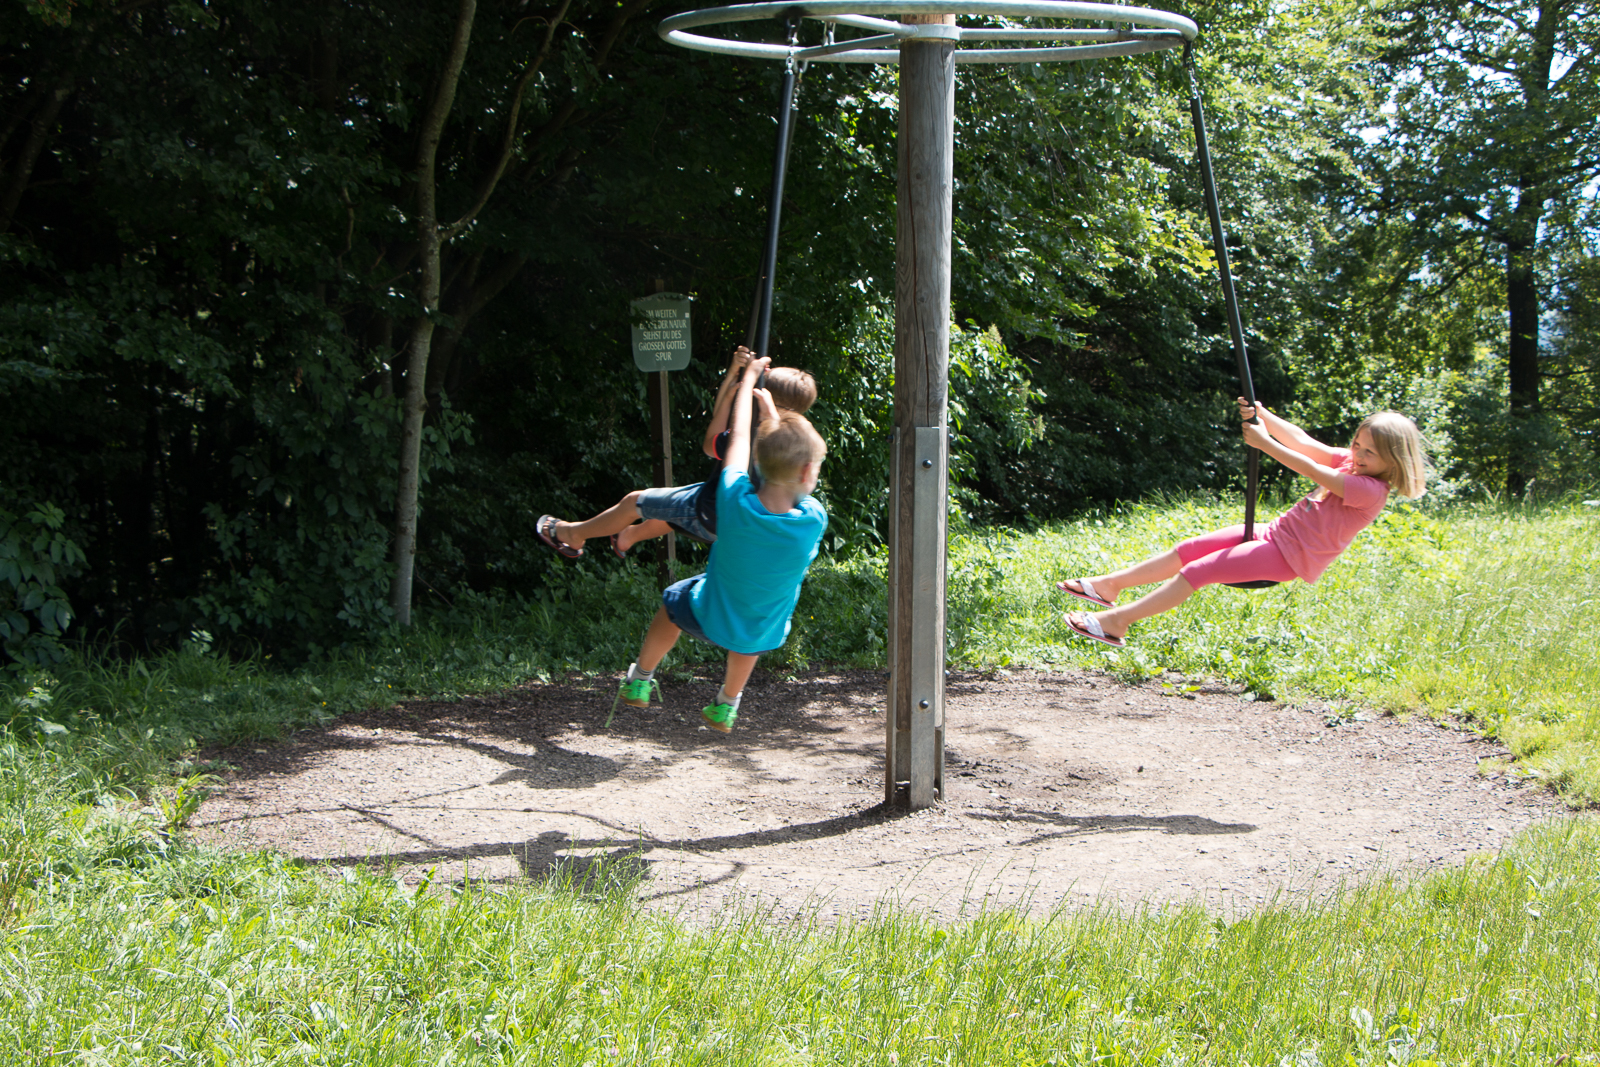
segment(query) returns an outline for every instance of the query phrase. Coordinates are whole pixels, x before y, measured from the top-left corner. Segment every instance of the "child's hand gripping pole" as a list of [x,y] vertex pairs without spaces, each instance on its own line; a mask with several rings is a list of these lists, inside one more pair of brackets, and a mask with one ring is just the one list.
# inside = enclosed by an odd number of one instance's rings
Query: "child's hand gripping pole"
[[[748,471],[753,431],[752,424],[752,398],[755,392],[757,379],[764,375],[770,361],[767,357],[762,357],[752,361],[746,369],[756,373],[742,376],[732,408],[731,433],[724,465],[724,470]],[[767,403],[771,403],[769,395]]]

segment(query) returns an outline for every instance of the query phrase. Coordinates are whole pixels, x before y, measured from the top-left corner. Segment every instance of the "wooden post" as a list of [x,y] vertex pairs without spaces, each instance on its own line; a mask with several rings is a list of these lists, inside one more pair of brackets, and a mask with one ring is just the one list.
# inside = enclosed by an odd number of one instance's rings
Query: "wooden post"
[[[892,435],[889,588],[889,686],[886,722],[885,803],[915,809],[930,806],[944,796],[943,768],[947,485],[948,451],[947,408],[953,173],[954,41],[910,39],[900,44],[899,89],[894,430]],[[955,24],[954,15],[900,16],[908,24]]]
[[[651,411],[652,435],[658,446],[653,465],[654,484],[659,487],[674,486],[671,454],[670,403],[669,372],[662,369],[647,380],[647,401]],[[669,530],[657,549],[658,579],[663,588],[672,582],[672,566],[676,564],[675,533]],[[658,277],[655,281],[655,292],[665,292],[665,279]]]

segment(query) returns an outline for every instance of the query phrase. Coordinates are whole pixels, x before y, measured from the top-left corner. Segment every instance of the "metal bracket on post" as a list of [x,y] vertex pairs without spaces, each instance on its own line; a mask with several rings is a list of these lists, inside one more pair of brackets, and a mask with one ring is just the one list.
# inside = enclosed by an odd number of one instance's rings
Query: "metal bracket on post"
[[912,510],[913,558],[923,564],[912,577],[910,675],[908,682],[912,731],[909,804],[913,810],[927,807],[943,797],[944,670],[946,532],[948,498],[946,484],[948,437],[944,426],[919,427],[915,431],[915,471]]
[[889,568],[887,578],[887,615],[886,646],[889,669],[885,743],[885,784],[884,805],[891,807],[907,807],[910,784],[910,721],[908,715],[902,715],[901,685],[909,678],[909,667],[904,670],[898,644],[900,635],[906,630],[901,621],[901,598],[899,594],[899,562],[905,549],[901,542],[902,490],[900,440],[900,429],[894,426],[890,431],[889,450],[890,490],[888,534]]
[[892,646],[886,738],[885,804],[918,810],[944,798],[944,708],[948,435],[944,426],[917,426],[908,434],[898,429],[891,445],[894,473],[891,506],[891,577],[889,633]]

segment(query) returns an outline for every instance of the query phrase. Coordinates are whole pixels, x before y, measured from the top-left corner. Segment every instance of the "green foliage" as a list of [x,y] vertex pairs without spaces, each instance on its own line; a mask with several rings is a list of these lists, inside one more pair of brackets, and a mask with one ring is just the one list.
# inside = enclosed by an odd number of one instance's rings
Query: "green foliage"
[[[1397,261],[1382,287],[1406,302],[1427,308],[1421,318],[1480,324],[1483,339],[1506,367],[1505,490],[1519,497],[1551,467],[1547,459],[1564,430],[1559,421],[1539,426],[1548,351],[1540,340],[1551,302],[1546,279],[1580,248],[1593,249],[1597,179],[1600,175],[1600,73],[1590,58],[1600,26],[1600,7],[1590,0],[1560,0],[1523,8],[1449,2],[1382,5],[1387,102],[1366,154],[1374,191],[1355,220],[1357,230],[1385,230]],[[1462,330],[1442,346],[1461,352]]]
[[[111,632],[139,647],[174,641],[198,624],[243,646],[253,639],[293,650],[334,643],[385,624],[387,526],[393,509],[396,403],[384,395],[381,353],[356,338],[342,315],[368,322],[375,308],[401,304],[370,293],[369,277],[344,265],[351,198],[385,192],[398,178],[359,127],[306,114],[290,83],[240,55],[289,46],[294,12],[257,5],[230,9],[226,21],[196,17],[191,5],[171,3],[132,15],[99,7],[55,33],[7,26],[25,41],[35,74],[69,77],[73,96],[64,136],[16,218],[22,241],[8,241],[0,263],[7,298],[0,305],[0,359],[35,372],[14,376],[14,415],[0,432],[0,447],[24,494],[53,499],[94,566],[65,587],[90,631]],[[448,443],[462,439],[461,419],[442,409],[423,459],[425,470],[448,465]],[[85,49],[99,57],[91,69],[78,61]]]
[[172,786],[157,795],[156,800],[163,831],[170,837],[187,829],[192,819],[199,811],[201,805],[215,786],[221,784],[221,778],[206,772],[197,772],[183,777]]
[[[303,657],[385,636],[403,343],[420,305],[414,229],[416,129],[453,25],[452,7],[409,2],[368,9],[308,0],[132,4],[50,2],[0,6],[0,39],[15,43],[0,106],[0,377],[14,401],[0,430],[0,458],[17,501],[52,501],[86,564],[56,583],[83,633],[145,651],[175,647],[198,627],[235,653]],[[727,351],[745,338],[765,217],[778,69],[671,49],[650,31],[663,8],[578,1],[543,48],[546,14],[483,6],[440,150],[439,210],[447,221],[470,211],[509,147],[496,195],[447,248],[430,373],[417,594],[433,606],[559,602],[574,595],[532,528],[540,513],[588,516],[650,481],[651,424],[644,382],[624,355],[628,300],[664,284],[695,295],[694,364],[671,378],[675,481],[694,482],[711,472],[698,447]],[[1592,326],[1594,199],[1575,178],[1550,194],[1539,268],[1557,291],[1543,411],[1510,411],[1515,375],[1500,377],[1503,267],[1483,255],[1487,233],[1438,191],[1453,182],[1502,205],[1518,155],[1593,157],[1592,64],[1574,62],[1547,114],[1511,107],[1509,79],[1462,79],[1459,58],[1424,50],[1378,62],[1382,45],[1488,16],[1436,5],[1405,15],[1344,0],[1221,0],[1192,10],[1204,33],[1195,53],[1258,389],[1268,403],[1333,439],[1378,405],[1412,410],[1440,440],[1447,483],[1460,496],[1521,470],[1553,494],[1596,480]],[[1163,492],[1224,492],[1238,486],[1244,462],[1226,400],[1236,388],[1184,105],[1188,78],[1175,53],[1110,62],[964,70],[958,84],[951,430],[954,499],[967,519],[1035,525]],[[781,244],[772,354],[818,376],[832,557],[857,553],[868,570],[882,544],[891,407],[897,70],[816,64],[804,74]],[[1439,134],[1410,158],[1374,138],[1390,90],[1411,102],[1391,122],[1436,117]],[[1475,154],[1474,129],[1499,123],[1512,133]],[[1522,69],[1527,44],[1511,34],[1496,60]],[[1544,151],[1536,131],[1546,119],[1571,126]],[[1592,8],[1557,5],[1582,35]],[[1374,210],[1404,193],[1429,211]],[[869,646],[817,637],[846,658]],[[1401,67],[1457,74],[1393,78]]]
[[42,503],[17,516],[3,506],[9,493],[0,493],[0,653],[13,663],[49,666],[65,656],[58,642],[72,623],[73,612],[61,584],[80,572],[86,562],[82,549],[64,533],[65,514],[51,503]]

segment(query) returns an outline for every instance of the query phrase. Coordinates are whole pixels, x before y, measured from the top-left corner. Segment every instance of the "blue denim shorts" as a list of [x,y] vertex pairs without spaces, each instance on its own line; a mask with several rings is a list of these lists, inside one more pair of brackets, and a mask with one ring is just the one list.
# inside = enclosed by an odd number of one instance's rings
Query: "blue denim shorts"
[[701,574],[677,582],[669,586],[662,594],[662,602],[671,622],[684,632],[717,647],[703,632],[693,612],[691,599],[692,591],[706,576]]
[[697,510],[697,501],[703,482],[679,487],[654,488],[641,491],[636,500],[636,505],[642,518],[665,520],[691,536],[709,543],[716,541],[716,534],[706,529],[700,519]]

